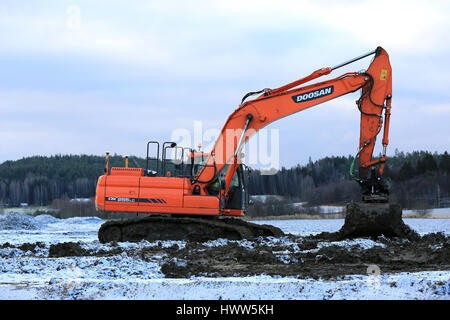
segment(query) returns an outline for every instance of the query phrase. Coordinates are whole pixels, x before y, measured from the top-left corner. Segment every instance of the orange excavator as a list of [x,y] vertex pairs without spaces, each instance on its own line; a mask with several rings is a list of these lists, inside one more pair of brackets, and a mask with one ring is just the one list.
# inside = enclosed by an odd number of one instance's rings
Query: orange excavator
[[[174,142],[164,142],[160,151],[159,142],[151,141],[147,144],[147,168],[110,167],[107,159],[105,172],[98,180],[95,203],[98,211],[145,213],[149,216],[124,220],[107,221],[99,230],[100,242],[117,241],[130,241],[175,239],[206,240],[220,238],[239,239],[260,236],[276,236],[282,234],[279,229],[265,225],[258,225],[234,218],[244,216],[249,203],[244,166],[240,158],[240,153],[247,140],[260,129],[279,119],[355,91],[361,90],[361,95],[356,103],[361,115],[359,150],[350,169],[350,174],[361,186],[362,202],[371,204],[373,209],[388,203],[389,189],[386,182],[382,177],[386,157],[391,109],[392,89],[392,72],[387,52],[380,47],[372,51],[333,67],[322,68],[305,77],[275,89],[265,89],[245,95],[239,107],[229,116],[210,153],[205,153],[177,146]],[[303,84],[329,74],[337,69],[361,59],[374,55],[368,70],[346,73],[332,79],[307,85]],[[172,170],[168,170],[166,155],[169,148],[178,148],[183,154],[187,149],[188,160],[174,165]],[[372,159],[376,138],[383,128],[382,144],[383,154],[379,159]],[[149,157],[149,147],[156,150],[154,157]],[[358,163],[358,175],[353,174],[356,159]],[[154,162],[153,170],[149,170],[149,161]],[[254,99],[246,100],[256,95]]]

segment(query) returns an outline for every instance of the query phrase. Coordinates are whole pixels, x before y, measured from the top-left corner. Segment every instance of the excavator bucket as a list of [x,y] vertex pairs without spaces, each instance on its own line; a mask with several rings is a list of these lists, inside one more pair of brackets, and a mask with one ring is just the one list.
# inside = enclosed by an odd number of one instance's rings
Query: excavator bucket
[[417,233],[402,221],[402,210],[401,205],[385,203],[351,203],[346,206],[346,212],[344,225],[339,232],[343,238],[370,237],[376,237],[384,235],[386,237],[398,237],[410,239],[414,239],[419,237]]

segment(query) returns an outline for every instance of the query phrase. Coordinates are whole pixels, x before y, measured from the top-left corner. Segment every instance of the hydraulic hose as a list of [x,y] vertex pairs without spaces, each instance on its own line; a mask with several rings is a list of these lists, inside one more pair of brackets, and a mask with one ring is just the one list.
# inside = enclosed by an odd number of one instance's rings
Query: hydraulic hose
[[354,167],[356,160],[361,152],[366,146],[370,144],[370,142],[366,142],[359,150],[355,156],[351,164],[350,169],[350,175],[351,179],[356,181],[358,182],[362,182],[363,180],[359,178],[354,177],[354,172],[353,174]]

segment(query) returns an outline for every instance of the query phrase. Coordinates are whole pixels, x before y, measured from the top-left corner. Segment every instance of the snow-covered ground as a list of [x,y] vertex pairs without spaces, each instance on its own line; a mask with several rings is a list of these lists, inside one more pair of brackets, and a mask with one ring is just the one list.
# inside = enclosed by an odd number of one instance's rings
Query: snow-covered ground
[[[312,210],[316,210],[318,214],[342,213],[345,212],[345,206],[340,206],[322,205],[315,207],[311,207]],[[425,210],[427,218],[450,218],[450,208],[434,208],[430,209]],[[420,214],[420,210],[416,210],[404,209],[401,215],[405,218],[418,216]],[[296,207],[303,207],[307,202],[299,202],[292,204]]]
[[[158,246],[158,244],[144,241],[137,243],[119,243],[121,253],[116,255],[48,258],[50,245],[63,242],[79,242],[82,247],[90,250],[106,252],[118,247],[111,244],[100,244],[97,239],[97,230],[103,222],[100,218],[74,218],[62,220],[46,215],[34,217],[20,214],[16,215],[0,216],[0,299],[432,299],[450,299],[450,271],[432,271],[412,273],[358,275],[331,281],[285,277],[272,277],[263,275],[247,277],[215,278],[193,277],[189,279],[166,279],[160,269],[161,254],[145,259],[130,254],[135,249]],[[301,235],[315,234],[323,231],[334,232],[342,226],[344,220],[290,220],[258,221],[257,223],[272,224],[281,228],[286,232]],[[440,231],[450,234],[450,219],[405,219],[405,222],[421,234]],[[331,243],[344,246],[358,244],[366,249],[381,244],[366,239],[354,240]],[[33,252],[17,248],[20,244],[42,242]],[[163,247],[170,247],[175,244],[182,247],[186,244],[182,241],[163,241],[159,245]],[[226,240],[210,241],[209,246],[222,246]],[[243,241],[239,245],[250,247],[251,242]],[[289,241],[286,239],[273,239],[268,242]]]
[[[426,212],[427,217],[436,218],[450,218],[450,208],[434,208],[432,209],[427,209]],[[404,217],[413,216],[417,216],[420,211],[414,210],[403,210],[402,215]]]
[[448,271],[436,271],[432,272],[406,273],[376,276],[350,276],[338,281],[305,280],[289,278],[277,278],[266,276],[259,276],[239,278],[204,278],[182,279],[159,279],[141,280],[133,278],[121,278],[113,280],[93,279],[84,279],[80,281],[64,282],[49,289],[50,285],[28,284],[4,285],[0,286],[0,298],[6,299],[136,299],[189,300],[193,299],[274,300],[306,299],[322,300],[335,299],[359,299],[363,300],[372,299],[449,299],[450,289]]

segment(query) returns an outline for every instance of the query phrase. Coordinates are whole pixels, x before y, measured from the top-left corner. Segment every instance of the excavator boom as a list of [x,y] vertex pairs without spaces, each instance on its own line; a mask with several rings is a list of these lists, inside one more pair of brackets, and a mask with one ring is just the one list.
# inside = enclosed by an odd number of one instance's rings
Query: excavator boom
[[[243,103],[230,115],[221,131],[205,167],[198,177],[197,181],[210,181],[227,166],[228,170],[225,176],[226,187],[225,191],[226,195],[238,165],[236,159],[239,150],[246,141],[259,130],[272,122],[295,113],[355,91],[361,88],[362,94],[357,103],[361,116],[359,150],[359,176],[358,180],[363,186],[363,193],[367,194],[367,188],[371,189],[369,181],[374,174],[368,169],[380,164],[377,178],[382,175],[386,147],[388,143],[388,134],[392,92],[392,73],[387,52],[379,46],[375,51],[332,68],[319,69],[310,75],[274,90],[268,89],[262,90],[263,94],[255,99]],[[301,87],[296,87],[317,78],[328,74],[333,70],[371,54],[375,56],[367,71],[355,73],[347,73],[333,79]],[[372,156],[377,136],[383,126],[383,110],[385,121],[383,144],[383,154],[382,158],[372,161]],[[200,194],[208,194],[207,188],[208,184],[199,182],[199,187],[204,191]],[[375,187],[372,193],[376,193]],[[383,193],[388,192],[384,188]]]

